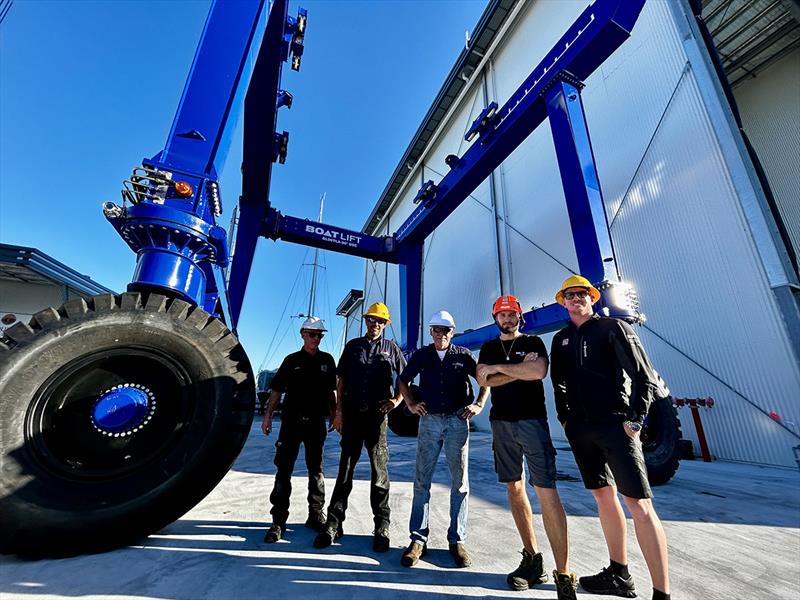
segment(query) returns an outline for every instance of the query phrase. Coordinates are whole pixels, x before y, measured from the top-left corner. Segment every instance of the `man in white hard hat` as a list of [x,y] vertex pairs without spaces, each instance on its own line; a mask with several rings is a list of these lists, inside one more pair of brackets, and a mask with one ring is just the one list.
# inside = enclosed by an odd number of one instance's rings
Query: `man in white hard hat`
[[341,452],[339,470],[328,508],[327,526],[316,537],[312,545],[319,549],[326,548],[343,536],[342,524],[345,519],[349,496],[353,488],[354,471],[363,449],[367,450],[371,466],[370,499],[374,522],[373,549],[377,552],[387,552],[390,546],[389,529],[390,521],[387,427],[387,414],[401,402],[402,398],[394,382],[406,364],[399,346],[394,341],[383,338],[383,333],[390,320],[388,308],[382,301],[371,304],[363,316],[367,331],[364,336],[350,340],[344,347],[337,369],[337,405],[332,427],[341,434]]
[[274,485],[270,498],[273,521],[264,538],[267,543],[277,542],[284,534],[288,517],[291,493],[291,478],[301,442],[305,447],[305,460],[308,473],[308,517],[304,526],[320,531],[325,527],[326,518],[323,512],[325,497],[323,467],[323,450],[327,432],[325,420],[327,415],[333,420],[335,408],[336,366],[333,357],[318,348],[326,330],[320,318],[311,316],[304,321],[299,332],[304,344],[300,350],[285,357],[272,381],[269,402],[263,418],[262,430],[265,435],[271,435],[273,414],[283,393],[284,399],[281,415],[281,425],[276,447],[274,462],[277,468]]
[[653,505],[640,436],[644,421],[658,385],[658,378],[637,335],[631,326],[623,321],[594,314],[593,306],[601,297],[600,292],[584,277],[573,275],[565,280],[556,294],[556,301],[567,309],[571,321],[553,337],[551,350],[552,370],[551,375],[558,417],[563,426],[585,485],[591,492],[596,503],[611,563],[597,574],[579,578],[580,586],[589,593],[636,597],[633,579],[628,570],[626,519],[618,497],[619,492],[632,517],[638,542],[651,576],[654,600],[669,600],[668,554],[665,532]]
[[[440,452],[444,448],[451,479],[450,508],[450,523],[447,535],[450,553],[459,567],[468,567],[473,563],[465,545],[468,510],[468,461],[469,419],[482,411],[489,389],[482,386],[475,401],[469,377],[475,378],[477,364],[469,349],[451,344],[455,329],[455,321],[449,312],[442,310],[434,314],[429,323],[433,343],[414,352],[400,376],[400,388],[409,410],[420,417],[417,440],[416,471],[409,527],[411,542],[401,557],[401,564],[408,567],[415,565],[426,552],[429,533],[429,507],[432,478]],[[414,399],[409,384],[419,375],[419,396]]]

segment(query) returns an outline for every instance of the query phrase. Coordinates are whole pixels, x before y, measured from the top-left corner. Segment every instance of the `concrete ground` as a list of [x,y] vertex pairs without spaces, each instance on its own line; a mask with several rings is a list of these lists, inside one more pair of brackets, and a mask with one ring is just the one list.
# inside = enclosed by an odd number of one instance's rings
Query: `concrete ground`
[[[552,582],[523,593],[506,590],[505,574],[517,567],[521,545],[508,510],[504,487],[497,483],[493,470],[490,433],[476,432],[471,436],[470,467],[471,491],[468,546],[473,555],[474,566],[456,570],[447,551],[448,476],[441,457],[432,496],[432,530],[429,553],[418,566],[408,570],[398,563],[406,541],[413,482],[415,439],[390,437],[392,549],[384,555],[371,550],[372,519],[368,499],[369,466],[364,455],[358,469],[342,542],[320,552],[312,549],[313,532],[301,526],[306,517],[304,467],[299,459],[292,500],[293,512],[285,540],[271,546],[261,542],[269,517],[267,500],[272,484],[275,433],[267,439],[254,424],[251,436],[234,468],[208,498],[182,518],[140,545],[94,556],[26,562],[12,557],[0,557],[0,596],[3,600],[36,598],[191,599],[308,598],[406,598],[412,593],[419,598],[556,598]],[[669,538],[673,596],[677,599],[800,599],[800,472],[727,463],[683,462],[675,480],[656,490],[656,504]],[[572,569],[580,575],[594,573],[607,563],[607,555],[592,498],[579,481],[577,469],[565,443],[558,443],[560,472],[575,479],[558,482],[569,519]],[[650,599],[650,580],[630,527],[630,565],[641,598]],[[338,463],[338,435],[333,433],[327,441],[325,464],[329,496]],[[540,519],[536,517],[536,529],[548,571],[554,567]],[[600,598],[579,591],[579,598]]]

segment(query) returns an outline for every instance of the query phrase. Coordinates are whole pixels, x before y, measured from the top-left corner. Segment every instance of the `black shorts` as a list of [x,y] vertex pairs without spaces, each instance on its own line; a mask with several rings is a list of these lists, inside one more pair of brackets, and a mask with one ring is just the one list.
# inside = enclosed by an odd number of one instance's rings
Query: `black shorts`
[[521,481],[523,473],[523,456],[527,464],[528,480],[532,486],[544,488],[556,488],[556,453],[551,440],[549,429],[546,419],[527,419],[529,420],[511,421],[491,420],[495,469],[501,483]]
[[586,488],[592,490],[616,484],[619,492],[628,497],[640,499],[653,497],[647,477],[646,467],[640,437],[634,440],[628,436],[622,422],[598,423],[588,423],[576,421],[568,421],[565,431],[579,468]]

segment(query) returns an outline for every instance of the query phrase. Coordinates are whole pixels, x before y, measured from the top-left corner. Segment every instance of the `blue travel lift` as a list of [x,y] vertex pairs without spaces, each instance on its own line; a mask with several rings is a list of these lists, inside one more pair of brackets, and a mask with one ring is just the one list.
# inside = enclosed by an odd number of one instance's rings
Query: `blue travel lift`
[[[546,118],[550,121],[581,273],[595,283],[603,293],[599,309],[633,322],[642,320],[633,291],[620,284],[581,98],[582,82],[628,38],[645,0],[597,0],[586,9],[503,106],[491,102],[476,119],[465,138],[473,143],[462,156],[448,156],[449,172],[437,183],[428,180],[417,195],[417,208],[392,236],[380,237],[284,215],[268,201],[273,162],[285,162],[289,135],[276,127],[279,108],[291,107],[292,95],[279,86],[284,61],[299,71],[307,22],[306,10],[289,17],[287,0],[217,0],[213,3],[164,149],[135,169],[124,185],[122,206],[107,201],[103,214],[138,257],[127,293],[75,300],[37,313],[28,325],[14,325],[0,343],[0,407],[2,474],[0,491],[0,552],[36,555],[59,555],[100,550],[134,542],[180,517],[213,489],[230,467],[245,442],[252,421],[255,392],[252,368],[235,335],[258,237],[278,239],[400,265],[403,350],[413,351],[419,344],[423,242]],[[242,186],[233,258],[226,230],[217,223],[223,210],[218,181],[240,108],[244,107]],[[547,332],[559,328],[567,317],[563,307],[554,304],[525,313],[526,332]],[[460,335],[455,342],[474,348],[497,334],[493,325]]]

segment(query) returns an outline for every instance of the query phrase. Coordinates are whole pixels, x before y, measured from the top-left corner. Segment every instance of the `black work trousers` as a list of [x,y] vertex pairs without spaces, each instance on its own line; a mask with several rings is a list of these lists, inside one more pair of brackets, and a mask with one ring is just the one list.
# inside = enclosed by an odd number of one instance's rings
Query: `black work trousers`
[[387,427],[387,417],[373,409],[363,412],[353,411],[344,413],[341,441],[341,457],[337,478],[328,509],[328,527],[337,527],[343,523],[348,504],[348,499],[353,487],[354,472],[362,451],[362,447],[366,448],[369,457],[371,470],[370,485],[370,502],[374,518],[375,530],[388,528],[390,523]]
[[301,442],[304,446],[306,467],[308,472],[308,500],[309,512],[321,512],[324,507],[325,497],[323,467],[323,451],[327,430],[325,418],[321,416],[308,418],[287,415],[282,418],[280,431],[276,445],[274,463],[277,468],[273,490],[270,496],[272,507],[271,512],[274,524],[285,525],[288,520],[290,500],[292,488],[291,479]]

